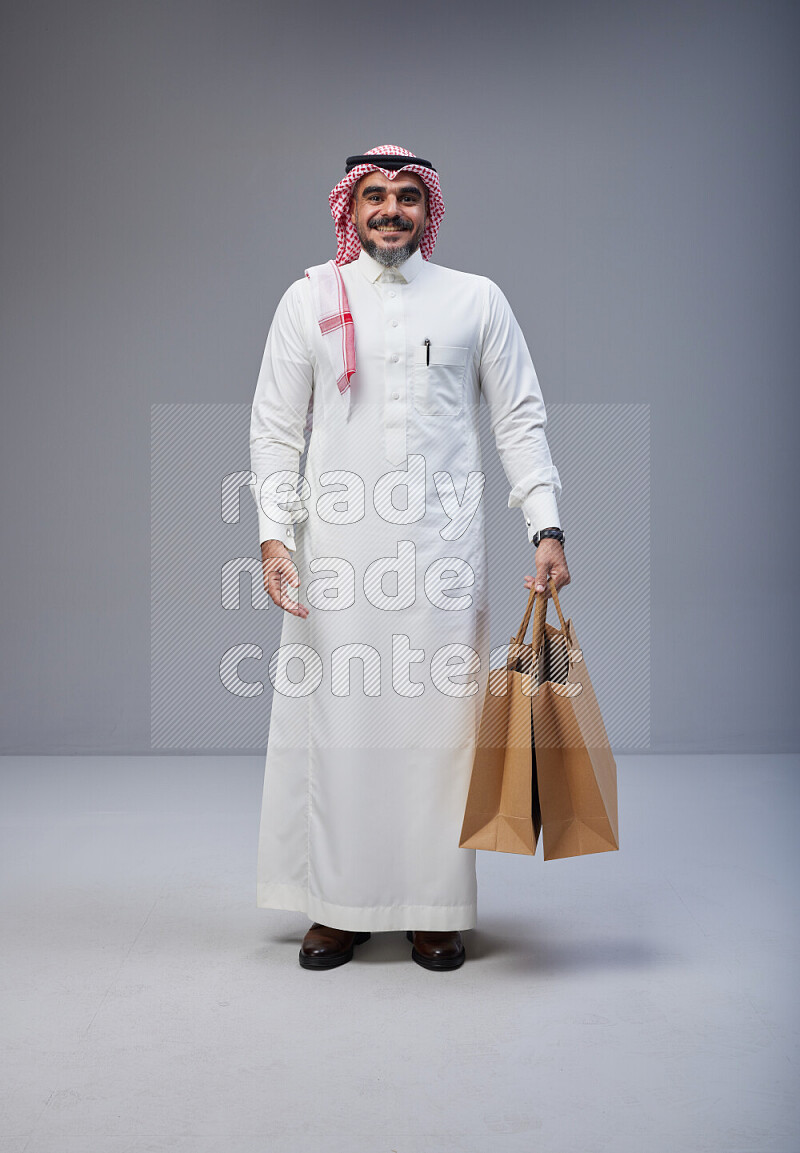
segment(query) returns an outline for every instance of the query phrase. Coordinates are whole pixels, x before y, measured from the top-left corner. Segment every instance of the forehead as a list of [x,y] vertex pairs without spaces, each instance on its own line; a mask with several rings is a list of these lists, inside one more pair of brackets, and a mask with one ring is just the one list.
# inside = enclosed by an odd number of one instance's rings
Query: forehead
[[360,178],[353,190],[353,196],[358,197],[366,186],[379,187],[385,189],[398,188],[404,185],[414,185],[423,195],[427,189],[422,179],[414,173],[405,170],[396,172],[394,179],[389,179],[382,173],[378,171],[371,171]]

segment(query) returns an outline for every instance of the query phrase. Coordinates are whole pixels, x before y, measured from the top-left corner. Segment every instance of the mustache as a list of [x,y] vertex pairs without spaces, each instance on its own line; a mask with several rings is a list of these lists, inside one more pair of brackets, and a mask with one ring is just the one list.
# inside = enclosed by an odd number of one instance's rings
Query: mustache
[[399,231],[412,230],[413,226],[411,222],[402,219],[398,217],[380,217],[370,222],[369,228],[389,227],[390,226],[395,228]]

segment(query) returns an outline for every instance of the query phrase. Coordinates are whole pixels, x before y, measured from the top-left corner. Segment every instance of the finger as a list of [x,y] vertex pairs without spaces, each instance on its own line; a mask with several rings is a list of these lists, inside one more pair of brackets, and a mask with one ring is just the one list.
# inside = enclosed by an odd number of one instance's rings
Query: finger
[[293,600],[287,596],[284,596],[281,603],[281,607],[286,611],[293,615],[297,616],[304,619],[308,616],[308,608],[298,602]]
[[282,609],[294,615],[304,618],[308,616],[308,609],[290,596],[288,592],[288,580],[284,578],[280,580],[278,591],[278,600],[276,601]]
[[287,599],[281,606],[283,610],[304,620],[308,615],[308,608],[296,602]]
[[280,580],[273,576],[270,576],[268,583],[268,592],[271,599],[276,606],[281,607],[282,594]]
[[294,587],[299,586],[300,580],[297,568],[293,561],[283,556],[278,558],[271,558],[264,562],[267,571],[271,574],[277,574],[283,579],[288,580]]
[[287,559],[283,561],[282,572],[288,583],[294,587],[298,587],[300,583],[299,574],[295,563]]
[[293,600],[285,593],[285,586],[273,587],[270,591],[271,598],[277,607],[294,615],[305,618],[308,614],[308,609],[304,606]]
[[275,603],[280,605],[284,596],[284,591],[286,584],[286,577],[282,570],[277,569],[269,574],[269,586],[270,594]]
[[285,587],[290,584],[295,587],[299,586],[300,580],[297,568],[290,559],[283,557],[272,557],[263,562],[266,575],[266,585],[268,593],[275,604],[282,608],[289,608],[284,604],[285,594]]

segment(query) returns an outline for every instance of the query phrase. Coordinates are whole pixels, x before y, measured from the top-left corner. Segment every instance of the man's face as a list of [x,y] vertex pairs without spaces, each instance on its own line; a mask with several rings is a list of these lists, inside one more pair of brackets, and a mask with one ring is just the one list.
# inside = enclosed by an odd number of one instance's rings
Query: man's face
[[351,202],[351,219],[355,226],[362,246],[374,259],[387,266],[395,266],[403,262],[418,248],[427,222],[426,189],[422,180],[413,173],[402,171],[391,181],[380,172],[371,172],[362,177],[355,188]]

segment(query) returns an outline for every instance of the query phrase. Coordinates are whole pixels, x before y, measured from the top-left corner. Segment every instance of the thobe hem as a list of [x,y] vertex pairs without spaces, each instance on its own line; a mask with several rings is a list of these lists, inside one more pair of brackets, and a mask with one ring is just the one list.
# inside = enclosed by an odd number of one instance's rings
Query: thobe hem
[[398,931],[402,930],[439,931],[467,930],[475,927],[477,920],[477,903],[458,905],[401,905],[358,907],[336,905],[317,897],[302,886],[296,885],[259,882],[257,886],[257,907],[297,911],[305,913],[315,921],[328,926],[349,931]]

